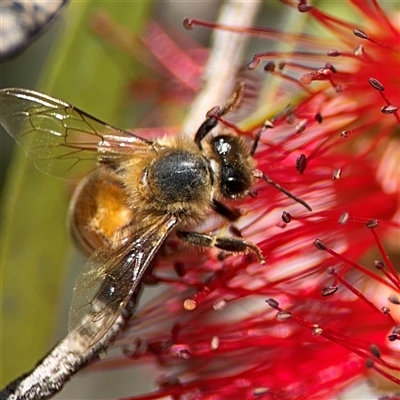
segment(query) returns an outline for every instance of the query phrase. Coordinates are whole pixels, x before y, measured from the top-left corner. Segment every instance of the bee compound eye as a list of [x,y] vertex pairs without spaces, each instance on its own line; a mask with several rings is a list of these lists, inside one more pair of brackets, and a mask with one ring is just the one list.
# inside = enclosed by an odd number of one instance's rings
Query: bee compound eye
[[221,186],[222,194],[226,197],[231,198],[235,198],[243,196],[249,188],[250,184],[243,175],[239,173],[238,169],[229,164],[225,164],[222,170],[222,179]]

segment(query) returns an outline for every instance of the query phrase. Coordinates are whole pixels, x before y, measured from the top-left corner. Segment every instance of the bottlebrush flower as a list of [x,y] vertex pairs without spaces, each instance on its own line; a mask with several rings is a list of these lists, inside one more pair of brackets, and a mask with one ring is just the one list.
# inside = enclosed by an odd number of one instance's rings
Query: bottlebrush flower
[[[151,281],[168,285],[164,292],[139,309],[128,330],[114,346],[122,350],[123,355],[110,357],[94,365],[93,369],[107,369],[152,362],[165,369],[165,375],[157,380],[158,391],[131,399],[156,399],[168,396],[175,399],[311,399],[336,398],[348,387],[367,379],[373,381],[377,388],[392,394],[399,392],[400,359],[400,277],[390,257],[394,257],[399,237],[399,166],[400,88],[400,27],[398,9],[394,16],[385,13],[377,2],[352,0],[340,5],[352,19],[348,21],[305,2],[282,1],[301,12],[299,18],[311,18],[328,31],[329,36],[280,32],[259,28],[237,31],[282,40],[290,39],[297,44],[295,50],[258,53],[249,65],[250,69],[261,68],[282,82],[277,92],[261,95],[257,112],[240,120],[221,122],[251,138],[261,134],[256,156],[258,169],[312,206],[311,213],[262,180],[256,184],[253,195],[240,202],[241,218],[233,227],[215,219],[209,222],[216,233],[227,231],[257,243],[267,259],[266,265],[260,265],[253,256],[227,256],[213,250],[195,253],[173,237],[168,240],[155,265]],[[272,117],[259,109],[271,108],[278,103],[284,111]],[[194,24],[213,26],[201,21],[188,21]]]

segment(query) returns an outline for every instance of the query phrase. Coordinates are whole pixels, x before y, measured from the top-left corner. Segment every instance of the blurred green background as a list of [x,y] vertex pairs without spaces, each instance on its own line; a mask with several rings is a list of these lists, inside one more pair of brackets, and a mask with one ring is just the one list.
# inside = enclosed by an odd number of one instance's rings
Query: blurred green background
[[[61,296],[71,258],[70,247],[66,224],[67,203],[72,189],[65,181],[43,175],[35,169],[19,147],[14,149],[10,168],[6,169],[12,146],[12,140],[1,131],[1,179],[4,180],[1,201],[1,358],[1,386],[33,366],[54,344],[57,335],[65,333],[55,332],[61,309]],[[13,86],[36,89],[71,103],[108,122],[121,126],[134,126],[137,116],[127,100],[127,84],[135,72],[134,63],[129,56],[105,43],[88,30],[92,10],[100,8],[133,31],[140,33],[152,9],[152,4],[145,2],[71,2],[61,17],[43,36],[16,59],[3,63],[0,68],[0,87]]]

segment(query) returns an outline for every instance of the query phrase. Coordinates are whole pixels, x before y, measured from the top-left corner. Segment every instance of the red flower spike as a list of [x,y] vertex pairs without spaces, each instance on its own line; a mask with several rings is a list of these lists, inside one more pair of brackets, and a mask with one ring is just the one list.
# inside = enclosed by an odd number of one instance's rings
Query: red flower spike
[[[322,336],[338,344],[347,348],[359,356],[365,358],[370,356],[368,351],[359,340],[355,340],[329,328],[323,328],[317,324],[313,324],[307,320],[292,314],[292,313],[280,307],[278,302],[274,299],[268,299],[266,302],[272,307],[278,311],[276,318],[280,321],[293,320],[298,324],[307,328],[311,329],[314,335]],[[370,347],[370,352],[377,359],[376,362],[388,368],[393,371],[400,371],[400,367],[395,364],[383,360],[381,352],[376,344],[372,344]],[[395,383],[400,383],[400,380],[386,371],[380,368],[375,368],[379,373]],[[374,364],[371,359],[367,358],[366,362],[368,368],[372,367]]]
[[[230,128],[253,143],[251,151],[257,161],[256,182],[250,196],[235,202],[240,217],[232,225],[213,217],[203,230],[223,234],[229,232],[257,244],[268,261],[263,266],[251,255],[228,255],[215,250],[193,254],[195,250],[185,248],[172,237],[168,239],[153,270],[158,280],[167,287],[164,293],[140,308],[130,330],[114,346],[121,350],[133,343],[139,349],[126,355],[105,359],[91,367],[97,369],[142,363],[158,364],[167,371],[156,392],[131,399],[158,399],[168,396],[178,399],[326,399],[338,396],[351,385],[364,380],[372,373],[393,384],[392,391],[398,390],[399,380],[400,298],[399,273],[391,261],[391,238],[400,235],[400,183],[398,172],[398,143],[400,92],[400,54],[398,50],[400,27],[390,20],[376,1],[353,0],[347,2],[363,25],[357,26],[304,1],[281,1],[299,11],[299,18],[312,18],[329,32],[330,36],[290,33],[264,28],[241,28],[224,26],[194,19],[186,20],[186,26],[219,29],[281,41],[297,42],[299,49],[292,52],[275,50],[256,53],[249,65],[251,70],[263,63],[270,78],[282,83],[277,93],[260,94],[259,102],[270,107],[271,113],[257,111],[257,118],[241,112],[221,116],[219,107],[213,111],[225,130]],[[311,212],[265,182],[264,175],[311,206]],[[376,263],[364,259],[376,247],[381,255]]]

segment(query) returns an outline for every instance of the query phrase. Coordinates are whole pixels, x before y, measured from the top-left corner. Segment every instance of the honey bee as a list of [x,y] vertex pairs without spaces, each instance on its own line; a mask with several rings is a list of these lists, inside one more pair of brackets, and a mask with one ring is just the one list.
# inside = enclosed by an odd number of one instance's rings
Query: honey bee
[[[226,199],[235,200],[247,195],[258,176],[252,151],[242,137],[231,131],[223,130],[214,135],[210,134],[218,123],[217,115],[211,113],[197,131],[193,139],[181,135],[153,140],[144,139],[130,132],[113,127],[62,101],[31,90],[12,88],[0,90],[0,124],[23,147],[38,169],[47,173],[65,178],[84,170],[89,171],[76,188],[69,210],[69,224],[73,240],[79,249],[90,257],[75,286],[70,316],[70,330],[80,329],[84,349],[90,349],[106,335],[139,289],[149,265],[168,235],[174,230],[180,239],[199,247],[215,247],[227,252],[239,253],[246,252],[254,253],[260,262],[264,264],[264,256],[255,244],[236,237],[219,236],[196,232],[195,228],[214,211],[229,219],[236,219],[235,213],[222,203]],[[230,110],[229,106],[219,111],[219,115]]]

